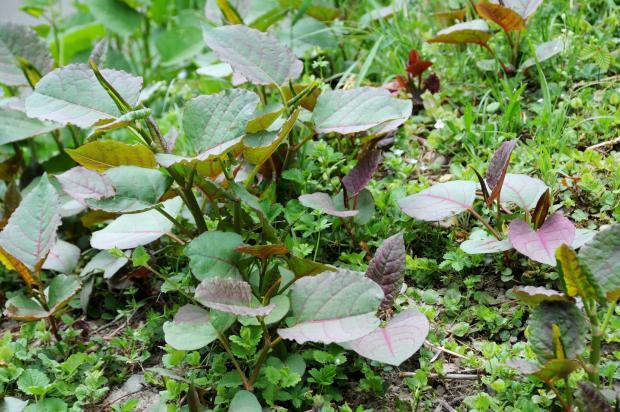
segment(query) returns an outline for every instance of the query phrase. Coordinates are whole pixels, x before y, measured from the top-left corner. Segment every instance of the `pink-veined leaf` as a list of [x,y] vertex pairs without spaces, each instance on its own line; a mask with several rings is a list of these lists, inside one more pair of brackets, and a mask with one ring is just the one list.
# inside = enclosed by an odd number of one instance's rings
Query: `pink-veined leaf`
[[80,166],[77,166],[61,174],[56,176],[61,185],[63,190],[70,196],[82,204],[86,206],[85,199],[98,199],[110,197],[114,195],[115,191],[111,180],[106,176]]
[[513,174],[507,173],[504,179],[503,185],[501,190],[500,199],[501,203],[513,203],[525,210],[529,210],[535,207],[540,197],[548,188],[541,180],[521,174]]
[[511,140],[503,143],[490,160],[485,178],[489,193],[487,200],[487,204],[491,204],[499,196],[506,174],[508,168],[511,155],[517,143],[517,140]]
[[550,265],[555,266],[556,262],[555,252],[557,248],[564,244],[571,245],[575,237],[575,226],[565,217],[560,213],[555,213],[548,218],[541,228],[535,231],[524,221],[520,220],[515,220],[510,223],[508,234],[510,240],[515,249],[526,256],[538,262]]
[[[542,3],[543,0],[503,0],[505,6],[513,10],[519,14],[522,18],[526,20],[533,15]],[[500,3],[499,0],[492,0],[491,3],[498,4]]]
[[360,355],[369,359],[395,366],[399,365],[417,352],[424,342],[429,331],[430,325],[426,316],[414,308],[409,308],[390,319],[384,327],[379,327],[369,334],[355,340],[342,343],[340,345],[347,349],[353,350]]
[[46,175],[43,175],[38,183],[24,198],[12,215],[4,229],[0,234],[0,247],[22,263],[32,272],[45,259],[49,251],[56,242],[57,236],[56,231],[61,222],[59,196]]
[[398,293],[403,282],[405,263],[406,251],[402,232],[387,238],[377,250],[374,257],[369,264],[365,275],[381,286],[385,295],[381,305],[381,309],[388,309]]
[[297,281],[292,288],[291,295],[291,306],[294,318],[290,327],[277,330],[281,338],[294,340],[301,344],[309,341],[326,343],[351,341],[364,336],[376,329],[380,322],[375,314],[384,296],[381,287],[361,273],[341,269],[336,272],[325,272],[312,277],[305,277]]
[[61,273],[68,274],[72,273],[77,265],[80,255],[80,250],[77,246],[62,240],[58,240],[49,253],[42,267],[43,269],[56,271]]
[[398,203],[403,212],[409,216],[420,220],[429,221],[438,221],[467,210],[472,206],[475,199],[476,191],[476,183],[468,181],[455,181],[437,184],[416,194],[399,200]]
[[275,307],[274,303],[264,306],[254,302],[251,287],[246,281],[236,279],[217,277],[212,277],[203,280],[196,289],[195,294],[195,299],[205,306],[213,309],[238,315],[255,316],[267,316]]
[[358,210],[338,210],[332,198],[327,193],[317,192],[316,193],[300,195],[299,200],[303,206],[316,210],[320,210],[329,215],[343,218],[356,216],[359,212]]
[[477,230],[471,234],[469,239],[461,244],[460,247],[463,251],[469,254],[480,254],[495,253],[505,251],[512,249],[512,245],[508,239],[500,240],[497,239],[493,236],[482,230]]
[[381,152],[377,150],[372,150],[365,154],[365,156],[360,159],[355,167],[342,179],[342,183],[346,191],[347,197],[352,197],[358,194],[367,186],[378,167],[381,160]]

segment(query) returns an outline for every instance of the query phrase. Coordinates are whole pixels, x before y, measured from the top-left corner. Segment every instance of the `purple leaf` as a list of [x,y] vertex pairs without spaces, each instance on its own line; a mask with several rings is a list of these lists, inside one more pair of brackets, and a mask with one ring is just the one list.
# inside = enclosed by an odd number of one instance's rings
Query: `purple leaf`
[[309,194],[300,195],[299,200],[302,205],[315,210],[320,210],[329,215],[343,218],[352,217],[358,214],[359,210],[338,210],[331,197],[327,193],[319,192]]
[[429,221],[438,221],[467,210],[471,207],[475,199],[476,191],[476,183],[468,181],[462,181],[461,180],[437,184],[428,189],[424,190],[417,194],[400,199],[398,203],[403,212],[409,216],[420,220]]
[[301,278],[293,286],[291,292],[291,307],[295,322],[290,327],[283,329],[278,329],[278,333],[282,338],[294,340],[301,344],[308,341],[327,343],[351,341],[367,335],[379,326],[380,321],[375,314],[384,295],[380,286],[360,273],[341,269],[336,272],[324,272],[315,276]]
[[399,365],[417,352],[424,342],[429,331],[429,322],[425,315],[414,308],[409,308],[390,319],[384,327],[379,327],[369,334],[358,339],[340,344],[343,347],[354,351],[360,355],[369,359],[395,366]]
[[382,309],[388,309],[391,305],[399,291],[403,282],[406,251],[402,233],[398,233],[385,240],[381,246],[375,253],[374,257],[371,261],[366,272],[366,276],[381,286],[385,295],[380,307]]
[[367,186],[378,167],[382,157],[380,151],[376,150],[372,150],[359,160],[356,166],[342,179],[342,183],[346,191],[347,196],[350,198],[355,196],[358,194]]
[[487,199],[487,204],[491,204],[499,195],[507,170],[512,152],[517,143],[517,140],[511,140],[503,143],[495,153],[490,161],[485,178],[486,178],[486,182],[490,191],[489,196]]
[[571,245],[575,237],[575,226],[565,217],[560,213],[555,213],[548,218],[541,228],[535,231],[525,222],[521,220],[515,220],[510,223],[508,233],[510,241],[516,250],[528,257],[538,262],[554,266],[556,265],[555,250],[563,244]]
[[80,166],[71,169],[61,174],[56,176],[62,187],[65,192],[74,199],[82,204],[86,206],[85,199],[98,199],[111,197],[116,193],[111,180],[106,176]]
[[195,298],[203,305],[210,308],[239,315],[256,316],[265,316],[271,312],[275,306],[274,304],[263,306],[253,302],[253,297],[250,285],[245,281],[227,278],[215,277],[204,279],[198,286],[195,292]]
[[500,198],[501,203],[514,203],[521,208],[525,210],[529,210],[535,207],[540,197],[548,188],[541,180],[521,174],[506,174],[502,188]]

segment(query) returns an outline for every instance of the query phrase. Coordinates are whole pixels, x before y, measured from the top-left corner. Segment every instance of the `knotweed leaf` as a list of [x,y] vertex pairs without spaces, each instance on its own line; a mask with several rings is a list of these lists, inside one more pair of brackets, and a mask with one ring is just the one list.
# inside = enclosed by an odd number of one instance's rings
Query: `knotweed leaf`
[[289,253],[288,248],[283,244],[271,244],[269,245],[243,245],[239,246],[234,250],[237,252],[254,256],[255,257],[264,260],[277,255],[285,255]]
[[384,298],[381,304],[381,309],[389,309],[400,290],[403,281],[405,265],[406,251],[402,232],[387,238],[377,250],[366,271],[366,276],[381,286],[384,293]]
[[[26,99],[26,112],[29,117],[58,122],[64,125],[71,124],[84,128],[90,127],[98,123],[113,121],[122,115],[114,101],[100,84],[90,67],[83,64],[72,64],[55,70],[44,76],[37,84],[33,93]],[[101,74],[124,99],[132,107],[137,104],[142,84],[142,78],[120,71],[108,69],[102,69]]]
[[567,301],[571,299],[565,294],[561,292],[543,287],[527,286],[517,286],[512,289],[513,294],[520,300],[533,307],[538,306],[541,302],[548,301]]
[[16,98],[9,98],[0,102],[0,144],[4,144],[11,143],[48,133],[61,127],[58,123],[42,121],[41,120],[28,117],[25,112],[24,103]]
[[352,350],[360,355],[372,360],[377,361],[391,365],[398,366],[417,352],[424,342],[430,329],[430,325],[426,316],[414,308],[409,308],[390,319],[385,326],[380,326],[372,332],[367,335],[352,341],[340,343],[344,348]]
[[547,218],[548,212],[552,204],[551,194],[548,188],[541,196],[538,201],[534,210],[531,218],[534,229],[537,229],[541,227]]
[[576,250],[580,248],[584,245],[590,242],[598,232],[595,230],[579,228],[576,231],[575,238],[571,246],[572,248]]
[[521,174],[512,174],[508,173],[505,177],[500,196],[500,201],[503,203],[513,203],[525,210],[528,211],[534,208],[539,198],[549,188],[541,180]]
[[[172,230],[173,223],[156,210],[151,210],[140,213],[123,215],[117,218],[106,227],[100,231],[93,232],[91,239],[91,246],[96,249],[110,249],[115,247],[121,249],[128,249],[147,244],[156,240]],[[181,211],[182,201],[178,196],[163,203],[164,210],[170,215],[174,217]]]
[[[503,3],[508,7],[518,13],[522,18],[526,20],[533,15],[542,3],[543,0],[503,0]],[[499,0],[493,0],[492,3],[499,3]]]
[[47,43],[30,27],[9,22],[2,22],[0,25],[0,83],[10,86],[27,86],[29,83],[21,68],[18,59],[25,59],[28,63],[32,64],[41,76],[47,74],[52,68],[54,62],[49,50]]
[[195,293],[196,300],[205,306],[213,309],[238,315],[253,316],[266,316],[275,308],[275,304],[271,304],[263,306],[255,302],[250,285],[246,281],[215,276],[205,279],[197,287]]
[[468,240],[460,244],[460,249],[469,254],[484,254],[502,252],[512,249],[512,245],[508,239],[500,240],[497,239],[493,236],[482,230],[478,230],[473,232]]
[[587,328],[584,316],[574,303],[561,301],[553,302],[542,302],[533,312],[528,320],[529,340],[531,347],[541,363],[545,363],[556,358],[556,350],[553,335],[553,325],[556,325],[560,332],[560,337],[564,350],[567,359],[573,359],[582,354],[585,347],[585,341]]
[[172,322],[165,322],[163,326],[166,343],[177,350],[191,351],[200,349],[218,338],[218,329],[220,333],[227,329],[234,321],[235,317],[229,314],[215,311],[210,313],[206,310],[198,306],[190,304],[186,304],[179,309]]
[[251,120],[260,98],[254,93],[243,89],[229,89],[216,94],[199,96],[189,101],[185,108],[183,118],[183,128],[194,150],[194,154],[198,155],[234,139],[242,137],[245,133],[248,122]]
[[497,24],[506,32],[521,30],[525,29],[525,20],[515,11],[510,8],[501,5],[483,2],[476,4],[475,9],[480,16]]
[[244,148],[244,158],[255,165],[261,164],[268,160],[278,148],[282,142],[286,139],[293,128],[297,120],[299,114],[299,110],[295,110],[278,130],[271,131],[267,130],[260,131],[256,133],[246,135],[243,140]]
[[380,322],[375,314],[384,296],[381,287],[361,273],[341,269],[336,272],[325,272],[315,276],[301,278],[294,284],[290,295],[292,311],[294,319],[291,327],[277,330],[281,337],[303,343],[309,341],[326,343],[351,341],[363,337],[377,328]]
[[234,71],[253,83],[261,85],[269,85],[273,84],[280,86],[290,80],[296,80],[300,75],[303,69],[303,63],[284,45],[269,35],[254,29],[241,25],[227,25],[204,31],[205,42],[222,61],[231,65]]
[[255,395],[251,392],[244,390],[239,390],[235,395],[230,403],[229,412],[235,411],[244,412],[262,412],[262,408],[260,404]]
[[524,220],[515,220],[510,223],[508,233],[509,239],[515,249],[521,253],[535,261],[553,266],[557,265],[555,254],[557,249],[563,244],[572,244],[575,236],[575,226],[565,217],[560,213],[555,213],[548,218],[541,228],[535,231]]
[[564,244],[556,250],[556,258],[558,262],[561,275],[564,281],[566,292],[569,296],[578,296],[585,300],[604,300],[599,286],[587,267],[581,265],[576,253],[568,245]]
[[351,170],[342,180],[342,184],[346,190],[346,193],[349,198],[353,197],[360,193],[369,183],[377,169],[382,158],[380,150],[371,150],[365,154]]
[[111,31],[121,36],[128,37],[137,30],[137,28],[141,27],[144,16],[131,7],[126,2],[119,0],[87,0],[86,4],[94,17],[103,24]]
[[56,232],[61,222],[59,198],[56,191],[49,181],[48,176],[44,175],[35,187],[24,198],[19,206],[11,216],[8,223],[0,234],[0,247],[9,254],[21,262],[31,271],[36,271],[56,242],[57,237]]
[[229,277],[235,279],[241,279],[237,265],[241,255],[236,250],[243,242],[241,236],[236,233],[230,232],[210,231],[204,233],[193,240],[185,247],[184,253],[190,260],[190,268],[195,277],[201,281],[211,277]]
[[71,169],[57,176],[56,177],[65,192],[74,199],[84,205],[87,199],[99,199],[113,196],[115,192],[112,182],[108,177],[91,170],[79,166]]
[[438,32],[435,37],[427,41],[429,43],[467,44],[469,43],[473,44],[486,45],[492,34],[486,22],[480,18],[469,22],[459,23]]
[[58,240],[54,246],[51,249],[45,261],[42,266],[42,269],[51,270],[66,274],[72,273],[78,263],[81,252],[77,246],[62,240]]
[[399,200],[398,204],[405,214],[418,220],[431,221],[438,221],[463,212],[471,208],[475,199],[476,191],[476,183],[468,181],[462,181],[461,180],[437,184],[416,194]]
[[399,125],[403,123],[409,118],[412,108],[412,101],[395,98],[385,89],[366,87],[354,88],[356,89],[325,91],[321,94],[318,99],[312,115],[316,131],[320,133],[335,132],[341,134],[347,134],[365,131],[387,122],[395,122]]
[[119,166],[128,165],[149,168],[154,168],[158,166],[154,155],[146,146],[140,145],[131,145],[124,143],[111,140],[105,140],[101,141],[97,141],[86,144],[76,149],[66,149],[66,151],[74,160],[85,168],[99,172],[103,172],[111,168]]
[[517,144],[517,140],[511,140],[503,143],[495,153],[490,161],[485,178],[487,186],[490,191],[489,195],[487,199],[487,204],[490,205],[500,194],[509,164],[510,159],[512,152]]
[[536,60],[540,63],[550,59],[555,56],[561,53],[565,50],[566,46],[565,42],[561,39],[556,39],[551,41],[540,44],[535,47],[535,51],[536,59],[532,58],[530,58],[523,62],[520,69],[525,70],[536,65]]
[[132,213],[146,210],[154,207],[162,196],[172,184],[172,178],[156,169],[150,169],[133,166],[120,166],[106,170],[104,176],[112,183],[115,192],[114,196],[103,198],[91,198],[86,200],[86,204],[93,209],[116,213]]
[[620,297],[620,224],[615,224],[610,227],[597,233],[592,240],[583,246],[579,253],[579,257],[582,261],[590,270],[606,297],[610,301],[617,301]]
[[300,203],[304,206],[315,210],[319,210],[329,215],[344,218],[356,216],[359,212],[358,210],[339,210],[334,201],[327,193],[317,192],[316,193],[300,195],[299,199]]

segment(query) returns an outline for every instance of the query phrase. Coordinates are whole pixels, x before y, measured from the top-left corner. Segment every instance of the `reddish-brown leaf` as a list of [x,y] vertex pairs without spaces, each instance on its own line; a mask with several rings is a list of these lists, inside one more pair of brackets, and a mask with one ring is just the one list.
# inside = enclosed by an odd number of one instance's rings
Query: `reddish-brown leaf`
[[518,13],[511,9],[498,4],[494,4],[483,2],[475,6],[477,12],[481,17],[494,22],[500,26],[504,31],[508,32],[525,29],[525,21]]
[[272,244],[270,245],[242,245],[237,247],[234,251],[241,253],[248,254],[263,260],[275,255],[284,255],[288,254],[289,250],[285,245],[281,244]]
[[548,214],[549,209],[551,205],[552,201],[549,189],[547,189],[540,197],[532,214],[532,222],[535,229],[540,228],[543,224]]
[[366,272],[366,276],[374,281],[382,287],[384,294],[384,298],[381,303],[381,309],[388,309],[398,293],[403,282],[406,252],[402,233],[398,233],[385,240],[381,246],[377,250],[374,257],[370,263]]
[[378,167],[382,157],[380,151],[376,150],[372,150],[359,160],[356,166],[342,179],[342,183],[346,191],[347,196],[350,198],[358,194],[367,186]]
[[517,143],[517,140],[511,140],[503,143],[493,156],[489,164],[485,178],[490,192],[487,200],[487,204],[490,204],[499,196],[507,170],[512,152]]
[[460,23],[439,31],[435,37],[427,41],[429,43],[465,44],[477,44],[483,46],[488,42],[492,35],[486,22],[481,19]]

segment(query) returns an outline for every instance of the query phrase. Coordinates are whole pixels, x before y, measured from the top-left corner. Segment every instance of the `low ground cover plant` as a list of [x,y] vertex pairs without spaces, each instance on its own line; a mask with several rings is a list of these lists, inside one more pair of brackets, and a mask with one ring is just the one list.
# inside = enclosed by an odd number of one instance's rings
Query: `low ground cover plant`
[[[558,1],[451,2],[442,10],[438,5],[357,1],[351,6],[338,1],[236,1],[78,0],[67,11],[58,1],[23,1],[19,8],[40,24],[0,23],[0,191],[2,214],[0,221],[0,303],[0,409],[9,411],[152,410],[227,411],[296,410],[339,411],[392,410],[617,410],[620,324],[618,316],[620,181],[614,131],[620,101],[615,57],[593,59],[591,51],[615,46],[620,33],[600,31],[618,22],[618,6],[608,2],[568,6]],[[477,44],[483,48],[449,50],[434,43]],[[485,53],[489,51],[502,70],[488,70]],[[562,65],[540,64],[554,56]],[[487,21],[503,31],[495,36]]]

